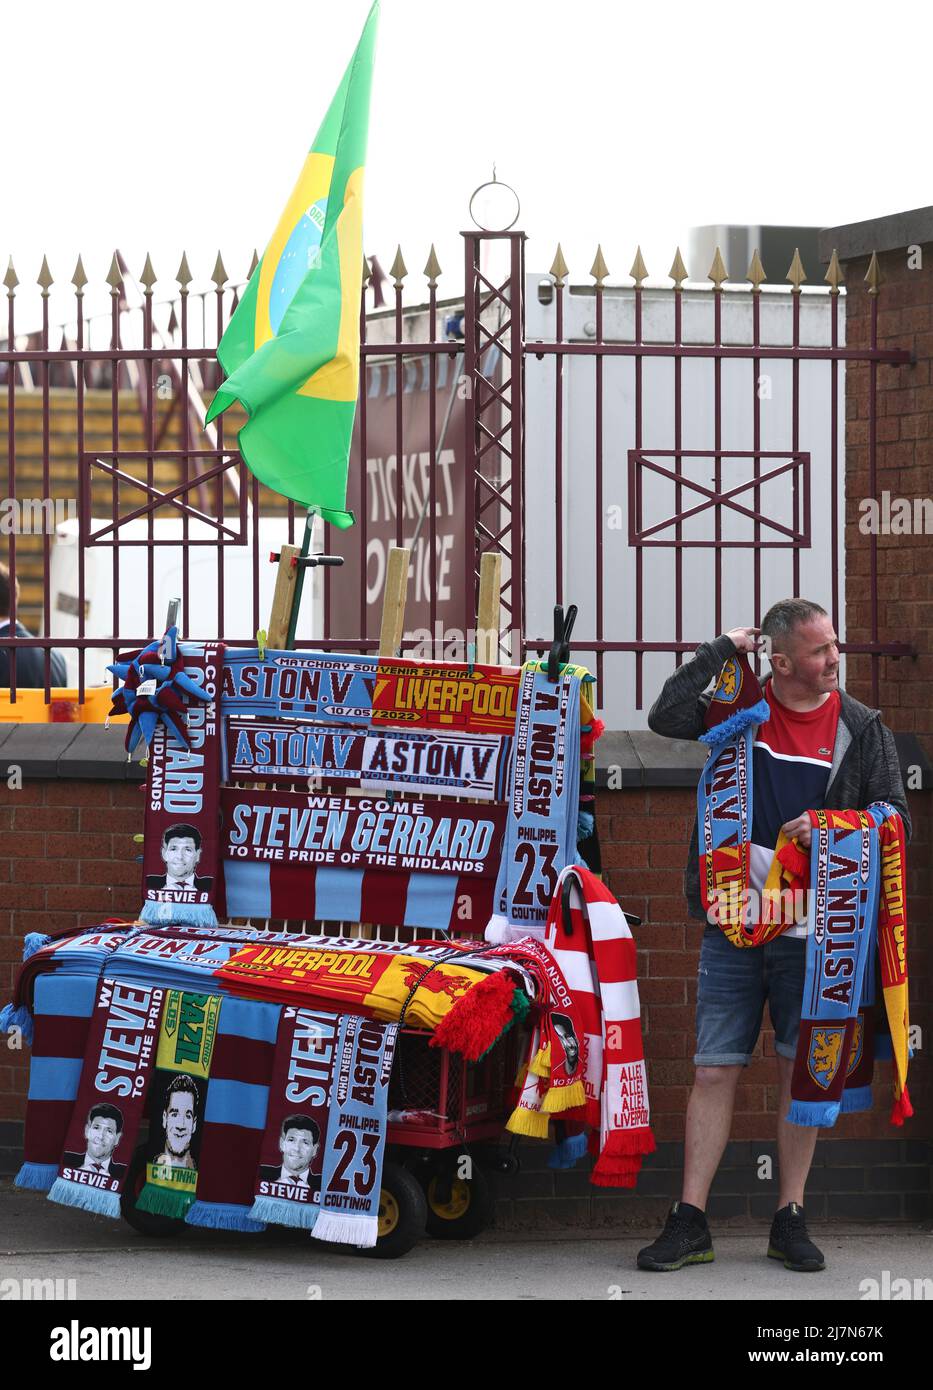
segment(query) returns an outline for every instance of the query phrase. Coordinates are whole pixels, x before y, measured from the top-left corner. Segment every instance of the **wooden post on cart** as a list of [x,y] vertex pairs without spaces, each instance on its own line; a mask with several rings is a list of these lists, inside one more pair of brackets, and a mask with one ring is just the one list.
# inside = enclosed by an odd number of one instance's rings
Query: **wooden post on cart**
[[479,596],[476,626],[476,661],[478,665],[498,665],[500,661],[500,610],[502,557],[500,553],[488,552],[481,555]]

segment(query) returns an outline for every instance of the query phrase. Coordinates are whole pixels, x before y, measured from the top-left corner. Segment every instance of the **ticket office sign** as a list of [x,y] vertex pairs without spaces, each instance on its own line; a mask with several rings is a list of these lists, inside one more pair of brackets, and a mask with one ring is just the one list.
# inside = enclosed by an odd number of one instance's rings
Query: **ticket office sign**
[[395,790],[457,795],[484,800],[505,800],[511,736],[468,734],[455,729],[448,732],[387,729],[383,732],[342,729],[310,722],[229,717],[226,730],[227,776],[240,781],[284,779],[327,778],[375,791],[387,786]]

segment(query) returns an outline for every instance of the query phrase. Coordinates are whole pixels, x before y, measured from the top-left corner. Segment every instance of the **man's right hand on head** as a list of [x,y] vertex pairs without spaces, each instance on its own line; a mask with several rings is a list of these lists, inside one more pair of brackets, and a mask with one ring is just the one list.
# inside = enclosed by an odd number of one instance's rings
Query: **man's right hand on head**
[[729,637],[739,653],[751,653],[757,650],[763,645],[764,639],[757,635],[762,631],[758,628],[752,627],[741,627],[728,631],[725,635]]

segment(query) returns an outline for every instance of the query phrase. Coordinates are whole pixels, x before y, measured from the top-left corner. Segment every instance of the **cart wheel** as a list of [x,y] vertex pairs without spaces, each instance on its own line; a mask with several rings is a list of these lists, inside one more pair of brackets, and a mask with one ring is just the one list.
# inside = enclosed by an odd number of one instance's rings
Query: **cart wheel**
[[145,1184],[147,1155],[144,1148],[138,1148],[132,1159],[121,1199],[121,1213],[125,1221],[140,1234],[164,1238],[176,1236],[185,1229],[186,1224],[183,1220],[139,1210],[135,1203]]
[[461,1240],[473,1238],[489,1226],[493,1213],[493,1203],[488,1178],[474,1162],[470,1179],[434,1172],[427,1179],[426,1193],[428,1210],[427,1219],[427,1232],[437,1240]]
[[427,1214],[425,1195],[416,1178],[405,1168],[394,1162],[385,1162],[383,1170],[378,1212],[379,1234],[376,1246],[361,1252],[373,1259],[396,1259],[406,1254],[424,1234]]

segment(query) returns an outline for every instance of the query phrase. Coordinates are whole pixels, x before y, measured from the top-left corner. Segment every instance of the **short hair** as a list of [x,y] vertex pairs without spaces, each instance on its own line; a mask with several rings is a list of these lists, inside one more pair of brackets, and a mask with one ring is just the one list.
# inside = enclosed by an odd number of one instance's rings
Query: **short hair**
[[304,1114],[294,1114],[285,1118],[282,1123],[280,1137],[284,1138],[291,1129],[299,1129],[311,1131],[314,1145],[320,1144],[320,1129],[316,1119]]
[[[9,616],[11,610],[11,587],[9,566],[0,562],[0,614]],[[12,590],[18,608],[20,597],[20,589],[19,580],[15,579]]]
[[90,1125],[97,1118],[109,1119],[115,1122],[118,1133],[122,1133],[123,1125],[123,1116],[121,1110],[109,1103],[98,1103],[91,1107],[87,1116],[86,1125]]
[[168,1109],[173,1094],[190,1093],[193,1097],[195,1111],[201,1097],[194,1079],[184,1074],[177,1074],[166,1089],[163,1106],[164,1109]]
[[762,634],[771,639],[773,648],[783,649],[786,639],[798,626],[811,621],[818,616],[827,616],[826,610],[820,604],[801,598],[789,598],[778,601],[770,608],[762,620],[761,628]]
[[163,846],[167,846],[174,838],[192,838],[197,849],[201,847],[201,835],[197,828],[189,824],[181,823],[167,828],[163,834],[162,839]]

